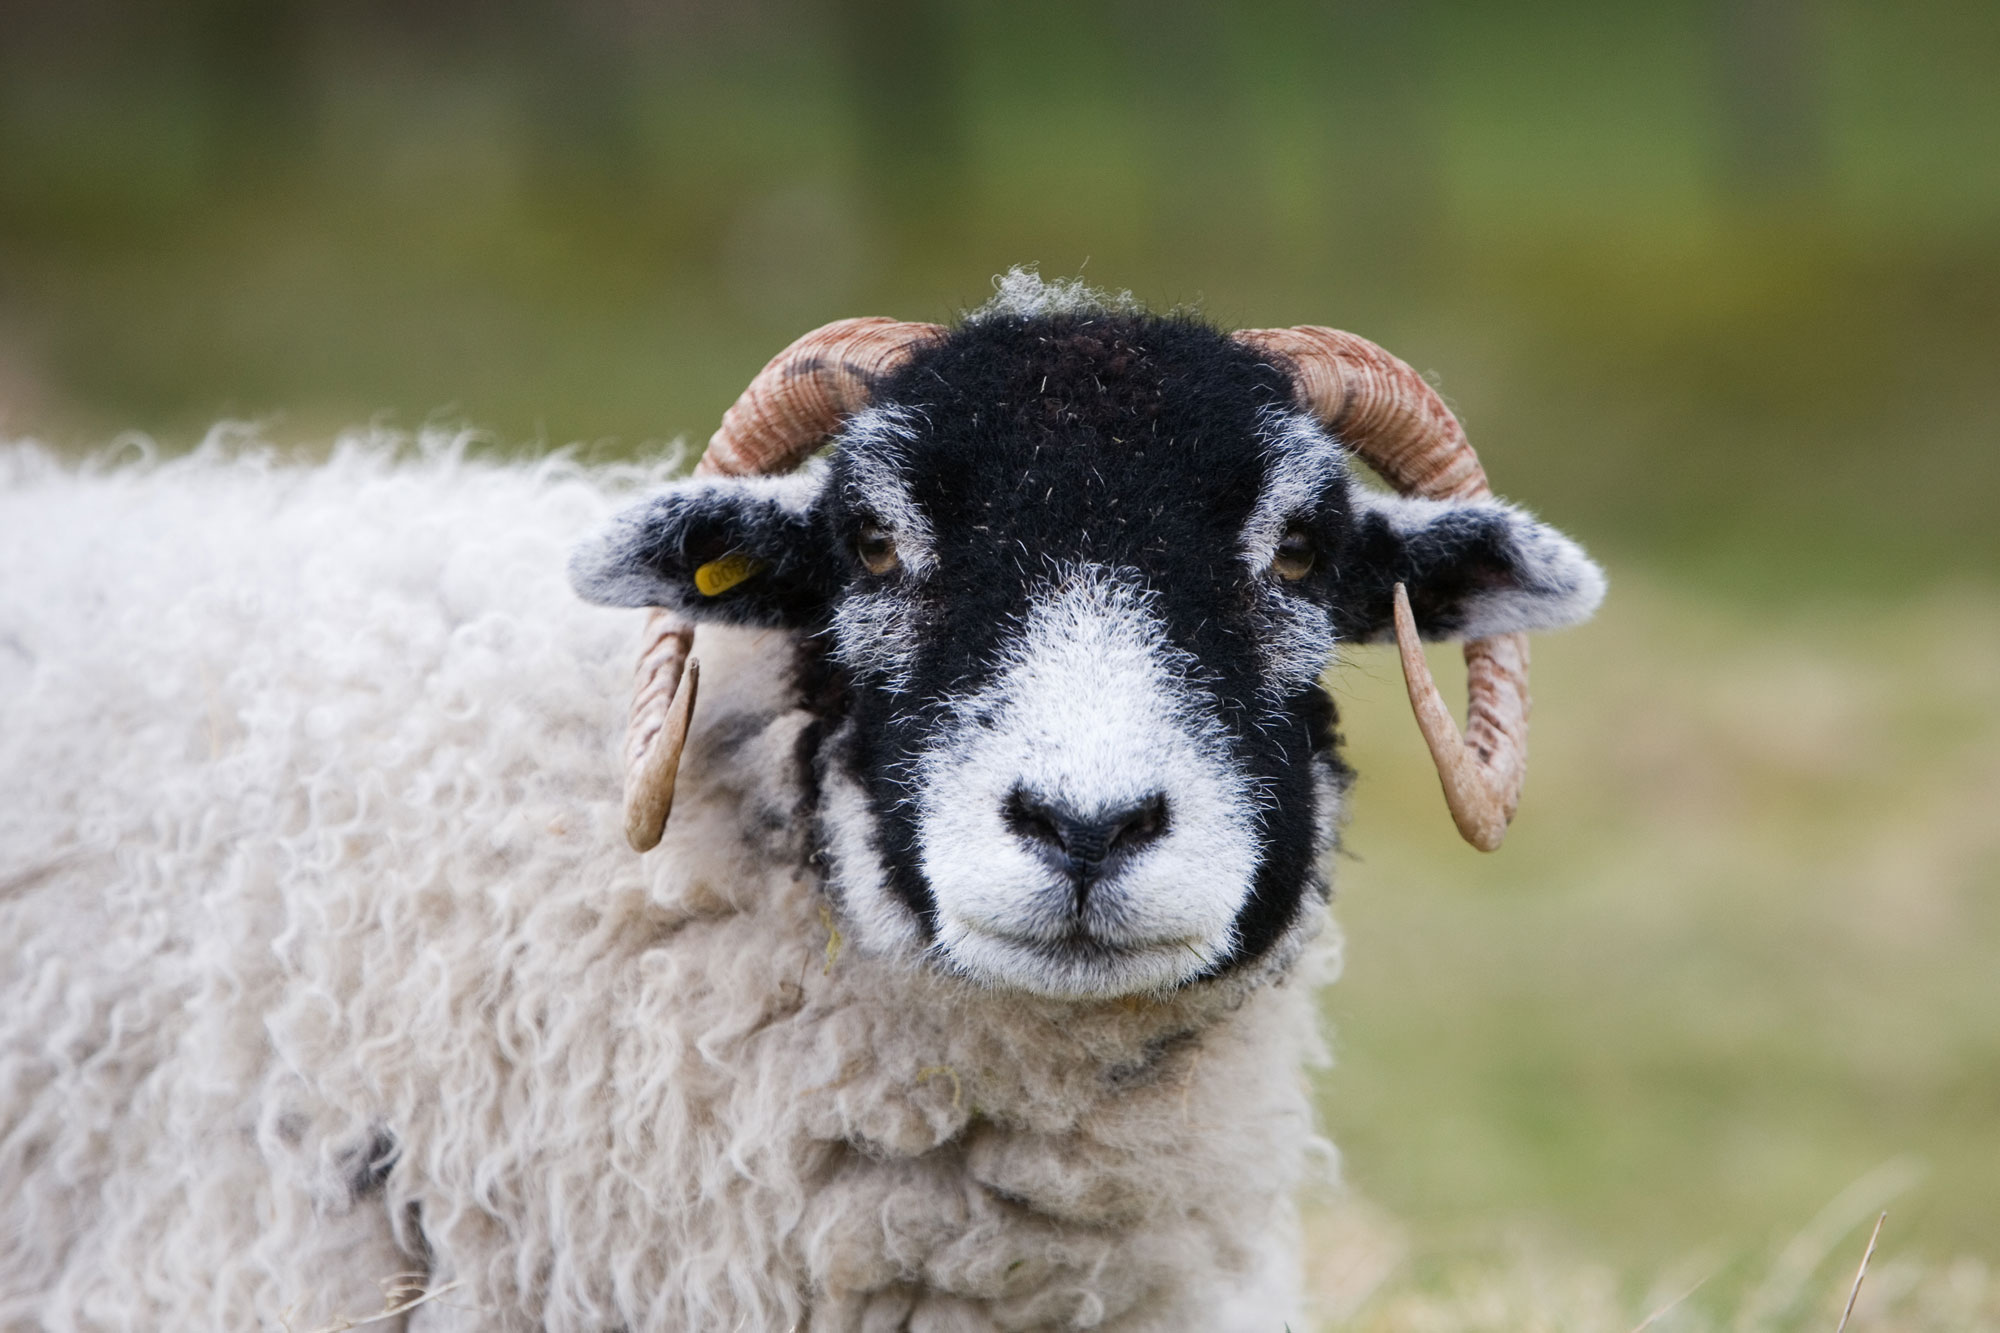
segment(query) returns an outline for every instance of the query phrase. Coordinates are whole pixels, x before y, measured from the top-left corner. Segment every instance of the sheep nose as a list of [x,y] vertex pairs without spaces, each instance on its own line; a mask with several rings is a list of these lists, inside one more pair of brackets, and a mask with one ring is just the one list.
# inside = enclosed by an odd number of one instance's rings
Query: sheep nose
[[1003,811],[1009,828],[1083,888],[1107,870],[1162,836],[1168,825],[1168,805],[1164,794],[1156,793],[1119,809],[1082,814],[1063,802],[1043,799],[1017,787],[1008,797]]

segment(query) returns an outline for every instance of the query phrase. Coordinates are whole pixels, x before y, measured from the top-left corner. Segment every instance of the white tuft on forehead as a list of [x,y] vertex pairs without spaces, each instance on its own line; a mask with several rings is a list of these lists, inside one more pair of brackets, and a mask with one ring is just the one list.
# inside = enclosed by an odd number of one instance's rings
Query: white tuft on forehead
[[987,303],[965,315],[967,324],[995,318],[1033,318],[1067,314],[1138,313],[1142,308],[1130,290],[1114,293],[1090,287],[1080,279],[1045,280],[1033,266],[1016,266],[994,280],[995,294]]

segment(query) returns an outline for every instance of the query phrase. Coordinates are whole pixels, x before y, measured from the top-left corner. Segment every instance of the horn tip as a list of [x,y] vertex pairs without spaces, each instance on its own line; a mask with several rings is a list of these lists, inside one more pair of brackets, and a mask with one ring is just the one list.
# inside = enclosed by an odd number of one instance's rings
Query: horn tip
[[699,686],[700,664],[697,658],[689,657],[659,733],[628,775],[624,804],[624,829],[628,843],[634,851],[643,854],[660,844],[673,803],[679,763],[689,728]]
[[1458,825],[1461,834],[1467,843],[1480,852],[1489,853],[1497,851],[1503,843],[1508,827],[1507,820],[1495,814],[1484,818],[1476,817]]
[[1452,820],[1465,841],[1481,852],[1497,851],[1505,838],[1511,814],[1492,794],[1477,763],[1468,751],[1427,667],[1404,583],[1393,585],[1392,606],[1395,634],[1412,711],[1435,764]]

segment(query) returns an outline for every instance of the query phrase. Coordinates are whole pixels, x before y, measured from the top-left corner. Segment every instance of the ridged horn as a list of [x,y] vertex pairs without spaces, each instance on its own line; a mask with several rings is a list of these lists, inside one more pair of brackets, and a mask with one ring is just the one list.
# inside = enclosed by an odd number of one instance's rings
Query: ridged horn
[[[1291,374],[1298,405],[1369,464],[1401,495],[1470,501],[1492,495],[1483,469],[1453,413],[1413,368],[1375,344],[1353,334],[1318,326],[1238,331],[1233,337]],[[1481,851],[1497,850],[1516,811],[1525,777],[1529,705],[1527,636],[1516,633],[1469,640],[1464,646],[1469,698],[1466,731],[1461,735],[1428,670],[1404,588],[1399,583],[1394,594],[1395,633],[1412,708],[1439,773],[1447,804],[1461,836]]]
[[[729,408],[694,470],[696,475],[778,474],[795,468],[846,418],[868,406],[876,383],[902,365],[918,346],[943,334],[941,326],[870,317],[834,321],[799,338],[770,361]],[[671,612],[656,607],[648,613],[626,737],[625,830],[630,846],[642,853],[659,844],[672,805],[677,773],[698,690],[699,662],[690,656],[695,626]]]

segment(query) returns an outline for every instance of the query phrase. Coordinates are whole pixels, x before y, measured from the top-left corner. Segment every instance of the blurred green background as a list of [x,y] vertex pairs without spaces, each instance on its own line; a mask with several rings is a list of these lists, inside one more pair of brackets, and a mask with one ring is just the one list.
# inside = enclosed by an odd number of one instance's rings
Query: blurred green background
[[314,443],[353,423],[470,422],[507,451],[580,443],[594,457],[702,438],[762,361],[808,326],[853,313],[944,319],[986,297],[993,274],[1023,262],[1245,326],[1324,321],[1364,332],[1432,374],[1467,423],[1499,486],[1582,538],[1612,569],[1613,596],[1597,626],[1539,644],[1535,780],[1509,848],[1480,859],[1452,839],[1387,658],[1365,653],[1335,679],[1364,776],[1342,886],[1350,973],[1328,996],[1339,1063],[1320,1083],[1350,1181],[1407,1229],[1411,1272],[1521,1230],[1639,1274],[1691,1255],[1762,1256],[1856,1179],[1906,1183],[1885,1246],[1942,1256],[2000,1250],[2000,128],[2000,7],[1987,0],[1608,0],[1057,3],[1053,0],[356,0],[8,0],[0,9],[0,430],[82,452],[133,429],[185,448],[219,417],[254,418],[278,441]]

